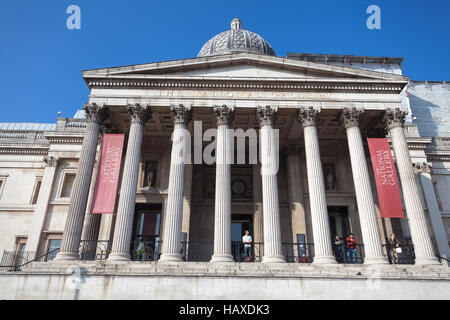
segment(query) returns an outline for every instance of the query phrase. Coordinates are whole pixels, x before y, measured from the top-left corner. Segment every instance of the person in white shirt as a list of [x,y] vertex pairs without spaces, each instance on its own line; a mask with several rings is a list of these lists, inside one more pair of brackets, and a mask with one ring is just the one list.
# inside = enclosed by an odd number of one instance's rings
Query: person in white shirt
[[244,236],[242,237],[242,241],[244,244],[244,251],[245,261],[250,261],[252,257],[251,255],[252,239],[248,230],[246,230]]

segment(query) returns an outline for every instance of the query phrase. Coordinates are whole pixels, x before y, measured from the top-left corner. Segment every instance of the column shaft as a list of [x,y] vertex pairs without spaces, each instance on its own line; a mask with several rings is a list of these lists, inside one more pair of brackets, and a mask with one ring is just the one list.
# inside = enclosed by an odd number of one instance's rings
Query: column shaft
[[90,106],[85,106],[88,123],[86,129],[79,160],[77,173],[73,184],[68,212],[62,241],[60,251],[54,260],[75,260],[79,259],[79,250],[82,230],[86,208],[97,148],[100,125],[106,118],[108,114],[106,107],[94,104]]
[[428,232],[426,221],[417,185],[415,180],[415,176],[412,163],[402,125],[406,113],[398,109],[387,111],[385,119],[390,132],[396,162],[399,172],[405,206],[408,218],[411,236],[413,242],[416,259],[416,264],[438,264],[439,262],[435,256],[430,236]]
[[216,178],[215,201],[215,214],[214,237],[214,253],[210,262],[233,262],[233,257],[231,254],[231,173],[230,168],[232,151],[231,148],[231,136],[229,130],[229,124],[233,121],[234,110],[226,106],[214,107],[214,111],[218,124],[216,150]]
[[278,109],[268,106],[264,107],[258,107],[257,112],[257,117],[259,120],[261,128],[260,133],[260,148],[263,202],[263,220],[264,242],[264,254],[262,263],[285,263],[286,261],[282,253],[281,233],[277,176],[279,167],[279,141],[272,126],[276,121]]
[[187,150],[187,139],[191,139],[187,136],[186,125],[190,118],[190,110],[182,106],[172,107],[171,110],[175,120],[175,124],[172,141],[171,163],[170,170],[167,205],[164,223],[164,237],[162,247],[162,254],[159,261],[181,261],[180,249],[182,248],[181,239],[181,235],[183,212],[184,178],[185,164],[185,158]]
[[314,244],[314,264],[326,264],[337,263],[332,251],[330,230],[323,173],[322,164],[320,156],[319,143],[316,124],[320,111],[310,107],[308,108],[302,108],[299,112],[298,117],[303,122],[304,130],[305,149],[310,207]]
[[150,112],[150,107],[144,107],[137,105],[128,107],[131,123],[124,166],[121,185],[119,202],[117,212],[113,241],[112,249],[108,259],[110,261],[126,261],[130,259],[130,246],[132,234],[132,230],[135,211],[135,205],[141,150],[145,122],[151,117]]

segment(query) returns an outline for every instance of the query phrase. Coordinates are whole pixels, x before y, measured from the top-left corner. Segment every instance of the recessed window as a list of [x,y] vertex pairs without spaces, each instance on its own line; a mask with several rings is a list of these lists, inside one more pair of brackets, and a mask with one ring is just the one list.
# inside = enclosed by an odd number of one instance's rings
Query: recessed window
[[64,175],[64,179],[63,184],[61,189],[61,193],[60,197],[63,198],[70,198],[74,181],[75,179],[76,174],[74,173],[67,173]]
[[0,175],[0,199],[1,199],[3,191],[6,181],[7,176],[5,175],[1,176],[3,175]]
[[34,187],[32,196],[31,200],[31,204],[34,205],[38,202],[37,201],[39,194],[41,186],[42,180],[42,178],[37,178],[35,183],[35,187]]

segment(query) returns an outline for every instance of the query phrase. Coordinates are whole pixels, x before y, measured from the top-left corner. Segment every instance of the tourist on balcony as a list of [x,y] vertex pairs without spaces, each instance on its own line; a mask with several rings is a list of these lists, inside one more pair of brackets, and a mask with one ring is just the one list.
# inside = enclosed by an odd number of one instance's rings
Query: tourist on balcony
[[337,235],[336,235],[333,243],[335,254],[336,259],[338,263],[342,263],[343,261],[343,249],[342,247],[344,243],[342,239]]
[[357,240],[353,233],[350,233],[348,237],[346,239],[347,259],[347,263],[356,263],[357,251]]
[[393,232],[388,240],[388,242],[389,252],[392,264],[399,264],[398,253],[401,253],[401,249],[399,241],[396,238],[395,234]]
[[244,244],[244,253],[245,261],[247,262],[251,261],[252,257],[251,252],[252,242],[252,238],[248,230],[246,230],[244,236],[242,237],[242,241]]

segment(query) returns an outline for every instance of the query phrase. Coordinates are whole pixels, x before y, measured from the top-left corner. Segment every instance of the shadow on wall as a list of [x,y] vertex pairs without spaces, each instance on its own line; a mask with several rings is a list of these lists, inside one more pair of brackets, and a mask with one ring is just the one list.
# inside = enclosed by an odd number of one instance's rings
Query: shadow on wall
[[[421,137],[429,137],[438,136],[440,132],[442,136],[442,126],[449,125],[450,118],[449,113],[449,108],[445,105],[447,104],[443,95],[442,99],[443,105],[438,105],[422,98],[410,92],[409,93],[409,97],[411,110],[413,115],[418,118],[412,122],[417,125]],[[450,136],[450,125],[447,131],[448,131]]]

